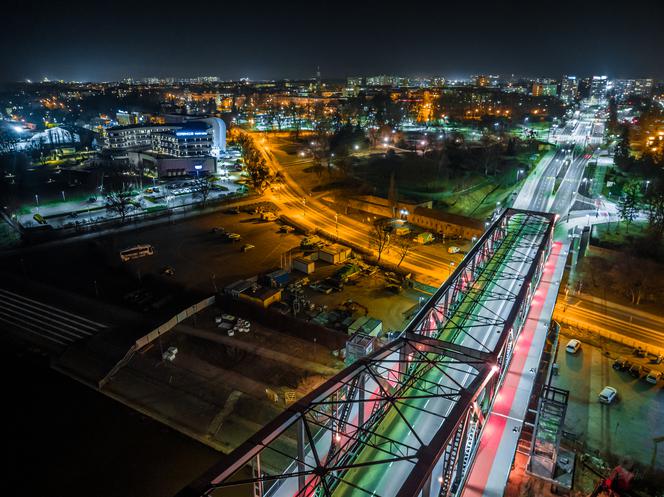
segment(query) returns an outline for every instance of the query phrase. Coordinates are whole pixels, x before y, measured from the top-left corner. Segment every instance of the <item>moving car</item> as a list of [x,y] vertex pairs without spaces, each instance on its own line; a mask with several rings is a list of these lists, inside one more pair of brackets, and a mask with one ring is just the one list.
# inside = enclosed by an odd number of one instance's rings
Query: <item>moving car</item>
[[618,393],[616,389],[610,386],[605,386],[603,390],[599,393],[598,399],[600,403],[611,404],[617,397]]
[[449,254],[455,254],[460,252],[460,248],[456,246],[449,246],[447,250]]
[[245,244],[241,247],[241,251],[244,252],[246,252],[255,248],[255,246],[251,244]]
[[569,353],[574,354],[579,350],[581,346],[581,342],[576,339],[572,339],[567,343],[565,351]]
[[174,360],[178,352],[178,351],[177,347],[171,346],[162,354],[162,359],[171,362]]
[[284,233],[291,233],[296,229],[291,226],[287,225],[283,225],[279,228],[279,232]]
[[237,241],[241,239],[241,235],[236,233],[229,233],[226,235],[228,240],[235,241]]

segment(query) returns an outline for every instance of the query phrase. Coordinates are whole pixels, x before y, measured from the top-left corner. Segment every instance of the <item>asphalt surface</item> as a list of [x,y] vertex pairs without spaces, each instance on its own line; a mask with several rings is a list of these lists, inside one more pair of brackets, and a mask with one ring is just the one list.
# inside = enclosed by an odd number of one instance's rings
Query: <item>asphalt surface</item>
[[655,315],[644,313],[637,313],[630,309],[622,306],[606,305],[585,299],[581,299],[570,295],[566,297],[560,297],[555,311],[564,321],[579,327],[597,328],[599,327],[628,338],[639,340],[657,347],[664,347],[664,318]]

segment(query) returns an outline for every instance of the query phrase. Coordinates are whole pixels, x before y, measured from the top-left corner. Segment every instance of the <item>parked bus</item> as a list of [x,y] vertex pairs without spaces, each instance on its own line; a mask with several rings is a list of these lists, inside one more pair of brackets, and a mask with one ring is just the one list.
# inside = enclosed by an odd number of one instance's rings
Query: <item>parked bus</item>
[[147,244],[142,244],[122,250],[119,254],[121,259],[124,262],[135,259],[153,255],[154,253],[154,249],[151,245]]

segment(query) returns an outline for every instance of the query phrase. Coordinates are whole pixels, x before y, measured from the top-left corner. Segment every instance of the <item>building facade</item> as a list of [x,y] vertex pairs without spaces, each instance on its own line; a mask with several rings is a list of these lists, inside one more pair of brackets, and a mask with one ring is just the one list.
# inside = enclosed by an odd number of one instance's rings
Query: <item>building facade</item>
[[591,81],[590,92],[590,97],[592,101],[598,102],[603,100],[606,98],[608,82],[607,76],[593,76]]
[[152,125],[134,125],[113,127],[106,130],[105,148],[115,151],[149,151],[173,157],[218,157],[226,148],[226,127],[222,119],[214,118],[208,118],[199,120],[174,124]]

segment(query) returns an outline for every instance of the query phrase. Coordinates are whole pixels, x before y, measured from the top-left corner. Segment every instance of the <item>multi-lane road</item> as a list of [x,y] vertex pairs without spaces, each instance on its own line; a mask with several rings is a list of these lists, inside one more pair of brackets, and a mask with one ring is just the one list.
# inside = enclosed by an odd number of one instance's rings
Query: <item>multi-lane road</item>
[[555,311],[556,318],[569,325],[592,330],[600,328],[619,335],[657,347],[661,347],[664,342],[664,318],[642,311],[601,299],[594,298],[590,296],[569,296],[560,298]]
[[[371,227],[354,219],[336,212],[306,192],[293,180],[288,172],[260,138],[254,141],[273,170],[280,172],[284,179],[283,186],[274,192],[266,193],[267,197],[279,206],[283,214],[289,217],[301,225],[312,231],[323,231],[332,237],[361,248],[370,249],[370,235]],[[454,269],[454,265],[460,261],[459,257],[449,256],[443,252],[432,254],[423,253],[413,248],[403,261],[401,267],[420,276],[424,276],[431,285],[439,285]],[[393,251],[382,254],[382,260],[395,264],[399,263],[400,256]]]

